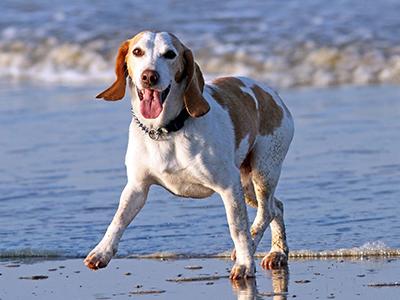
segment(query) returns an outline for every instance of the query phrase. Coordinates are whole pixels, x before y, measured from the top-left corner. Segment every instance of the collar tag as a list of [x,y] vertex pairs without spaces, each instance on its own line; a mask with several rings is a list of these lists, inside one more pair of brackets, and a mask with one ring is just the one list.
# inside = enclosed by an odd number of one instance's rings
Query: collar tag
[[150,129],[148,133],[149,137],[154,140],[156,140],[156,141],[160,139],[160,137],[165,136],[169,132],[164,128],[160,128],[156,129]]

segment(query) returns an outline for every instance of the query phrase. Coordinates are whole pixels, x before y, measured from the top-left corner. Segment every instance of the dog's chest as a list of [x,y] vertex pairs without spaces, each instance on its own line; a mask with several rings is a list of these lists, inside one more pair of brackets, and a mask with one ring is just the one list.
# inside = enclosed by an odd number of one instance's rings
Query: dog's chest
[[210,196],[214,191],[202,185],[201,181],[197,178],[193,177],[191,173],[186,170],[182,170],[177,172],[171,173],[165,173],[161,174],[158,178],[159,184],[163,186],[172,193],[178,196],[196,198],[204,198]]
[[180,146],[173,142],[153,142],[153,141],[147,145],[146,150],[146,162],[149,168],[150,173],[160,175],[168,174],[172,174],[180,170],[184,169],[189,159],[189,154],[182,150]]
[[178,196],[186,197],[201,198],[207,197],[211,195],[213,191],[203,186],[202,183],[201,176],[196,168],[196,160],[192,161],[183,155],[169,155],[168,161],[158,160],[158,167],[154,169],[153,174],[159,184],[163,186],[172,193]]
[[212,190],[203,186],[204,179],[202,177],[200,170],[204,167],[201,158],[192,154],[186,139],[178,139],[174,142],[161,142],[148,144],[142,159],[141,164],[156,182],[177,196],[197,198],[202,198],[210,196],[213,192]]

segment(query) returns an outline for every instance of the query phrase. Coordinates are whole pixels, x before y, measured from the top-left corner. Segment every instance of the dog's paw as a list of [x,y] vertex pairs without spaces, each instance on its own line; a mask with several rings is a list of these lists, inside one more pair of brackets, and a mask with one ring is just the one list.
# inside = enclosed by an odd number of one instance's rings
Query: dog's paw
[[84,263],[89,269],[96,270],[106,267],[111,259],[113,255],[113,252],[108,251],[102,251],[94,249],[94,250],[90,252],[87,256],[84,261]]
[[262,259],[261,264],[262,268],[269,270],[274,269],[279,269],[287,265],[287,255],[283,252],[270,252]]
[[255,277],[255,268],[254,264],[249,264],[247,267],[247,265],[235,263],[231,270],[230,277],[230,279],[235,280],[242,279],[251,278]]

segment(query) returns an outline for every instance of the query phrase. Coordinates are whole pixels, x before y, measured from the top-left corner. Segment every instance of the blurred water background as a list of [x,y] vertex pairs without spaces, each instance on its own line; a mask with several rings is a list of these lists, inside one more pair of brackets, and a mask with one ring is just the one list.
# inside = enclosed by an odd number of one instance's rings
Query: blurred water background
[[119,44],[143,29],[153,29],[173,32],[195,50],[196,56],[206,74],[239,74],[252,76],[269,82],[275,86],[287,87],[300,86],[323,86],[343,84],[400,83],[400,2],[396,0],[340,0],[328,2],[313,0],[298,1],[258,0],[249,2],[237,0],[229,1],[179,1],[175,0],[135,1],[122,0],[117,2],[101,0],[95,2],[87,0],[80,1],[48,0],[37,1],[3,0],[0,5],[2,13],[0,24],[0,78],[45,82],[82,83],[102,82],[112,79],[112,62]]
[[[97,93],[113,80],[114,57],[120,42],[147,28],[173,32],[192,48],[206,78],[227,74],[247,75],[279,88],[296,121],[296,135],[284,166],[277,194],[284,201],[290,249],[305,249],[314,251],[365,246],[383,250],[387,247],[400,248],[399,200],[400,196],[400,88],[395,85],[400,83],[400,2],[392,0],[374,1],[251,1],[140,1],[19,1],[3,0],[0,4],[2,14],[0,27],[0,256],[54,254],[65,256],[83,256],[99,241],[114,213],[125,181],[124,156],[130,119],[129,101],[109,103],[92,100]],[[232,248],[222,203],[218,196],[203,200],[178,199],[159,188],[153,188],[146,206],[124,235],[119,251],[120,255],[162,252],[212,254]],[[258,250],[267,251],[269,243],[269,232]],[[250,216],[254,218],[254,210],[249,209]]]

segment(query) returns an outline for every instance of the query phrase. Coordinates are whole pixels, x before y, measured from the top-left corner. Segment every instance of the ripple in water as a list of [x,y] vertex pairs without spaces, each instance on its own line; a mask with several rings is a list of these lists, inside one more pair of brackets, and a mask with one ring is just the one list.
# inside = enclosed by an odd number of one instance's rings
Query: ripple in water
[[[116,210],[120,193],[126,181],[124,159],[130,113],[129,100],[111,104],[92,100],[98,89],[55,87],[51,88],[19,87],[3,87],[1,96],[3,105],[0,109],[1,162],[0,171],[0,253],[11,253],[29,249],[75,257],[85,255],[100,239]],[[296,134],[284,166],[276,195],[284,201],[289,245],[291,250],[306,249],[312,253],[350,249],[378,239],[393,249],[400,249],[398,207],[400,179],[399,144],[397,138],[399,130],[400,89],[391,87],[368,87],[322,90],[308,90],[285,92],[283,97],[293,113],[296,123]],[[192,254],[210,254],[221,253],[233,247],[229,234],[223,204],[217,195],[200,201],[177,198],[160,188],[154,187],[144,208],[125,233],[120,245],[119,255],[165,252]],[[268,232],[258,250],[262,252],[270,248]],[[20,152],[14,150],[34,147],[36,151]],[[250,218],[254,218],[255,211],[249,208]]]

